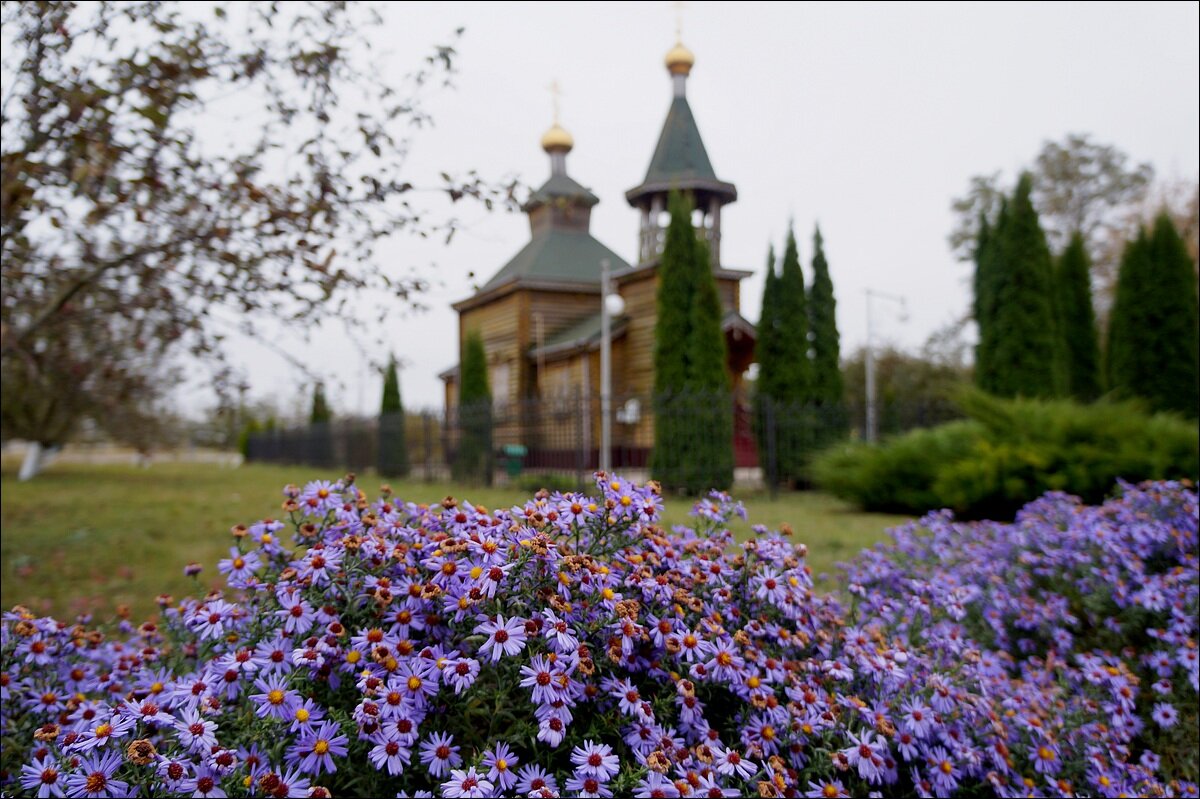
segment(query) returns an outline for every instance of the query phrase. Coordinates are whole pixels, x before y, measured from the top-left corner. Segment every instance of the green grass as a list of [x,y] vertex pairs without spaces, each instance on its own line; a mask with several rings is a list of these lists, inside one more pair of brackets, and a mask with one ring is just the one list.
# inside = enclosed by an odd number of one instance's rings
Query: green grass
[[[280,514],[281,487],[290,482],[301,484],[319,475],[313,468],[252,465],[234,469],[205,464],[157,464],[148,469],[107,465],[57,464],[31,482],[17,483],[14,463],[5,463],[0,478],[3,499],[0,511],[0,604],[5,610],[18,603],[65,619],[86,611],[106,618],[119,603],[131,606],[135,620],[155,614],[154,596],[164,592],[179,597],[199,589],[193,580],[182,575],[183,566],[192,560],[203,564],[199,590],[221,586],[216,564],[231,546],[230,527]],[[835,563],[884,538],[886,528],[904,521],[904,517],[856,512],[840,500],[818,493],[781,494],[775,501],[763,494],[746,493],[736,496],[746,502],[750,519],[734,528],[739,537],[749,536],[751,523],[777,528],[783,521],[793,525],[796,541],[809,545],[809,562],[816,574],[832,570]],[[437,502],[448,494],[490,507],[505,507],[524,500],[530,493],[514,489],[455,488],[445,483],[392,482],[397,496],[417,502]],[[666,503],[665,523],[686,523],[690,501],[673,498]],[[380,481],[369,476],[360,478],[360,485],[374,499]]]

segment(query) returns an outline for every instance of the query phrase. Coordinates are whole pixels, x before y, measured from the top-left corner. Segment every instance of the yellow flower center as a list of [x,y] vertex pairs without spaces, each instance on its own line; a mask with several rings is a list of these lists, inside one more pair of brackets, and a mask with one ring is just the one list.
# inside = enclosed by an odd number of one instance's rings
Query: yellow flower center
[[751,676],[747,681],[747,686],[752,689],[755,689],[759,687],[761,683],[760,679],[756,676]]
[[273,540],[273,536],[269,533],[264,533],[261,540],[263,544],[270,544]]
[[948,761],[944,760],[940,763],[939,769],[945,774],[949,774],[952,772],[953,768],[952,764]]
[[1044,746],[1040,746],[1037,753],[1041,759],[1049,761],[1054,759],[1054,755],[1053,751],[1048,748]]
[[500,758],[495,763],[497,770],[502,771],[507,770],[507,762],[504,758]]
[[769,741],[773,740],[775,736],[775,732],[774,728],[770,725],[764,725],[761,732],[763,739]]
[[470,571],[470,577],[473,579],[479,579],[483,572],[482,567],[478,566],[474,566]]
[[269,702],[274,705],[278,705],[282,703],[284,699],[284,692],[278,689],[270,691],[267,696]]
[[164,685],[160,682],[155,682],[151,685],[149,689],[151,693],[156,694],[161,693],[164,689]]
[[308,710],[304,708],[298,708],[295,712],[295,717],[298,721],[305,722],[310,718],[310,714]]
[[327,740],[323,739],[319,739],[313,746],[313,750],[315,754],[322,755],[326,754],[329,750],[329,744]]
[[241,569],[245,566],[245,560],[239,557],[233,560],[233,565],[235,569]]
[[410,691],[417,691],[422,686],[422,680],[418,676],[414,675],[408,679],[407,684]]
[[111,725],[107,723],[102,723],[95,729],[94,734],[96,738],[100,738],[109,736],[112,733],[113,729]]
[[615,596],[615,594],[611,588],[605,587],[602,592],[603,597],[607,600],[612,600]]
[[361,658],[361,653],[357,650],[350,650],[346,656],[346,661],[351,664],[356,664]]

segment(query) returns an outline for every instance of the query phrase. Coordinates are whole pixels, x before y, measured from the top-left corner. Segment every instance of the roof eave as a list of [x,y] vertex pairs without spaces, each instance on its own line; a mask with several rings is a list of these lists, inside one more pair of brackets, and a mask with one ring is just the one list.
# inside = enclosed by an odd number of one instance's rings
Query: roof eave
[[722,200],[722,204],[733,203],[737,198],[737,191],[734,184],[718,180],[713,180],[702,178],[676,178],[668,180],[652,181],[645,182],[627,191],[625,195],[628,203],[634,207],[638,207],[640,200],[648,195],[663,193],[673,190],[696,191],[703,191],[719,196]]
[[483,288],[474,295],[451,304],[451,308],[459,312],[473,308],[499,298],[510,292],[520,289],[525,289],[569,293],[599,294],[599,281],[577,281],[538,279],[521,276],[515,276],[495,286]]

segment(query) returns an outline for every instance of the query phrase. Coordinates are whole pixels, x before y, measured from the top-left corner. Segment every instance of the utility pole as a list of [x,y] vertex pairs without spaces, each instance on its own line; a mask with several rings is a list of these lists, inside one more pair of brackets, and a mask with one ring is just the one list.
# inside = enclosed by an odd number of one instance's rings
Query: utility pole
[[606,258],[601,260],[601,322],[600,367],[601,372],[600,399],[601,423],[599,461],[599,469],[607,474],[611,471],[611,332],[611,323],[608,300],[610,289],[610,261]]
[[878,437],[877,390],[876,385],[874,346],[874,328],[872,314],[872,299],[882,299],[897,303],[901,308],[902,320],[906,318],[906,302],[903,297],[870,289],[865,289],[866,301],[867,340],[865,360],[866,406],[866,439],[868,443],[877,443]]

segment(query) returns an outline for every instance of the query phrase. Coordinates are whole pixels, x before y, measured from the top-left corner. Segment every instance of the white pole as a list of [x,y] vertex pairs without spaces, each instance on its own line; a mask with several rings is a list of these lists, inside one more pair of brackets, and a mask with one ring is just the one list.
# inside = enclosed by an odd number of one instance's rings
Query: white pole
[[601,259],[601,331],[600,356],[601,384],[600,388],[601,416],[601,426],[599,458],[599,469],[607,474],[611,471],[611,324],[608,306],[608,298],[610,291],[610,263],[608,259]]

